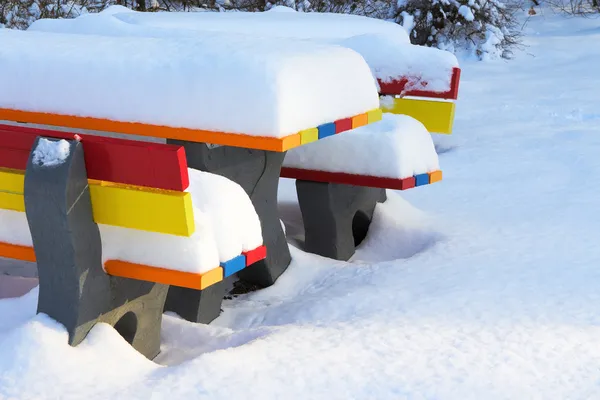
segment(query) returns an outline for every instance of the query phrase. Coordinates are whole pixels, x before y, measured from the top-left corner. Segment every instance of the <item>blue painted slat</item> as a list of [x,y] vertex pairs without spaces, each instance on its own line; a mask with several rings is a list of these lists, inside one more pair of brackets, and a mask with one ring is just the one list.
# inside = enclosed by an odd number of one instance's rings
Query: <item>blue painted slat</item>
[[327,123],[317,127],[319,135],[319,139],[330,136],[335,135],[336,131],[336,128],[335,123]]
[[230,276],[238,272],[246,267],[246,258],[244,255],[240,255],[226,262],[221,262],[220,265],[223,269],[224,277]]
[[426,173],[423,174],[415,175],[415,186],[420,186],[429,184],[429,175]]

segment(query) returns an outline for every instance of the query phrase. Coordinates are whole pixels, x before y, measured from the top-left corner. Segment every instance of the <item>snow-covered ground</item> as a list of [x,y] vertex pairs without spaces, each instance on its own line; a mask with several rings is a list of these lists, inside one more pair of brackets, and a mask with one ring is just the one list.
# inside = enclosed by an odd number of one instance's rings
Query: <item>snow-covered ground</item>
[[[546,14],[536,16],[526,27],[528,47],[513,62],[464,62],[454,135],[436,137],[445,181],[390,196],[390,201],[378,209],[369,235],[351,263],[331,261],[293,249],[294,263],[273,287],[225,302],[225,313],[209,326],[192,324],[166,315],[163,326],[163,351],[154,364],[133,351],[111,327],[98,325],[79,348],[68,347],[66,331],[45,316],[35,316],[37,289],[19,299],[0,300],[0,399],[386,399],[546,399],[599,399],[600,395],[600,246],[600,81],[597,70],[600,60],[600,21],[592,19],[567,19]],[[291,238],[302,238],[292,182],[282,181],[280,209]]]

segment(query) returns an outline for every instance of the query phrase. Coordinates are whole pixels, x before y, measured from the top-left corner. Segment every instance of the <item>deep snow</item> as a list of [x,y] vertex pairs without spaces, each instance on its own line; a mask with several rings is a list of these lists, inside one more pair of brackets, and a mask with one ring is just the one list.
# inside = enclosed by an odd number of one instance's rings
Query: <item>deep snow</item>
[[329,122],[358,115],[379,107],[378,91],[369,66],[358,53],[343,47],[290,39],[268,38],[256,39],[247,35],[219,32],[183,37],[129,37],[68,34],[0,29],[0,76],[12,78],[0,80],[0,108],[25,111],[87,117],[174,127],[272,137],[282,137]]
[[41,19],[32,24],[28,31],[35,31],[133,37],[195,37],[210,36],[216,33],[233,33],[255,38],[261,42],[278,38],[305,40],[321,44],[336,45],[352,49],[362,55],[376,78],[386,82],[407,76],[411,78],[407,89],[421,81],[427,82],[428,90],[447,91],[450,87],[450,78],[453,68],[458,66],[458,61],[452,53],[433,48],[411,45],[406,31],[396,23],[356,15],[321,13],[286,12],[182,12],[158,13],[136,12],[121,6],[112,6],[100,13],[86,14],[74,19]]
[[[600,81],[595,67],[600,63],[600,21],[592,19],[566,19],[548,14],[536,16],[527,26],[526,50],[513,61],[462,63],[464,69],[453,136],[435,136],[445,179],[441,183],[406,191],[378,209],[370,235],[351,263],[331,261],[293,249],[294,263],[275,286],[226,302],[224,314],[210,326],[189,324],[168,315],[164,320],[163,347],[157,366],[133,352],[113,329],[98,325],[79,348],[67,347],[65,330],[43,316],[34,317],[36,290],[21,299],[0,300],[0,398],[108,399],[394,399],[479,400],[512,399],[600,399],[600,289],[600,212],[600,99]],[[293,182],[282,181],[280,208],[293,244],[301,239],[298,210],[294,202]]]

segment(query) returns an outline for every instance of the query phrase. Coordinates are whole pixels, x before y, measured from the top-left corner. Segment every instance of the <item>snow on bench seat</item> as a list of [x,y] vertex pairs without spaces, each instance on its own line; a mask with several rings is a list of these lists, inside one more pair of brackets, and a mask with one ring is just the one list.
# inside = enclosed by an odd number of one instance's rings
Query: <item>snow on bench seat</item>
[[303,147],[291,150],[287,153],[281,173],[282,177],[311,181],[339,183],[353,185],[403,190],[441,180],[438,157],[430,134],[420,122],[408,116],[391,114],[384,114],[382,121],[356,129],[346,134],[322,141],[311,143]]
[[[249,198],[239,185],[221,176],[189,169],[190,183],[188,190],[192,196],[196,230],[190,238],[98,224],[102,241],[102,261],[108,274],[198,289],[202,289],[215,283],[264,257],[265,249],[263,245],[260,221]],[[35,262],[32,239],[25,213],[0,209],[0,256]]]
[[283,151],[301,144],[299,132],[341,119],[350,118],[379,108],[377,89],[367,64],[360,55],[346,48],[303,41],[250,37],[246,35],[214,33],[176,38],[130,38],[14,31],[3,29],[0,35],[0,120],[18,121],[220,144],[277,151]]
[[263,39],[275,37],[306,40],[326,44],[334,44],[352,49],[361,54],[371,68],[380,85],[380,93],[388,95],[407,95],[456,99],[459,79],[458,61],[452,53],[433,48],[411,45],[405,29],[396,23],[354,15],[327,13],[301,13],[288,8],[285,12],[189,12],[148,13],[136,12],[120,6],[113,6],[98,14],[86,14],[75,19],[53,20],[38,20],[28,29],[37,31],[121,36],[174,37],[198,36],[199,32],[208,35],[218,32],[236,33]]

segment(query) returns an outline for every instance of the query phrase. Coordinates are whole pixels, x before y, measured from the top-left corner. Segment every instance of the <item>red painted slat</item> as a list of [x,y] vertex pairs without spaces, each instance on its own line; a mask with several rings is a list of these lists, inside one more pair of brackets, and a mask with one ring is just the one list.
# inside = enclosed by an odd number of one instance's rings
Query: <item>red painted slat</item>
[[385,82],[379,81],[380,89],[380,95],[398,95],[447,99],[457,99],[458,93],[461,70],[458,68],[454,68],[450,80],[450,90],[443,92],[430,91],[426,89],[428,83],[425,81],[419,81],[419,83],[423,89],[411,89],[404,92],[405,88],[409,80],[405,77],[389,82]]
[[361,186],[400,190],[405,190],[415,187],[415,178],[411,177],[403,179],[390,178],[334,172],[330,172],[282,167],[280,177],[317,182],[327,182]]
[[252,250],[247,252],[243,252],[243,254],[246,258],[246,266],[249,266],[253,264],[266,258],[267,254],[267,250],[266,246],[262,245]]
[[[100,180],[170,190],[183,191],[190,185],[184,148],[180,146],[121,139],[90,135],[79,135],[84,146],[87,173],[90,179]],[[18,126],[0,125],[0,167],[25,170],[30,150],[37,136],[41,136],[72,140],[76,137],[74,133],[63,132]]]
[[346,119],[342,119],[335,121],[335,128],[336,134],[339,133],[353,129],[352,128],[352,118],[344,118]]

